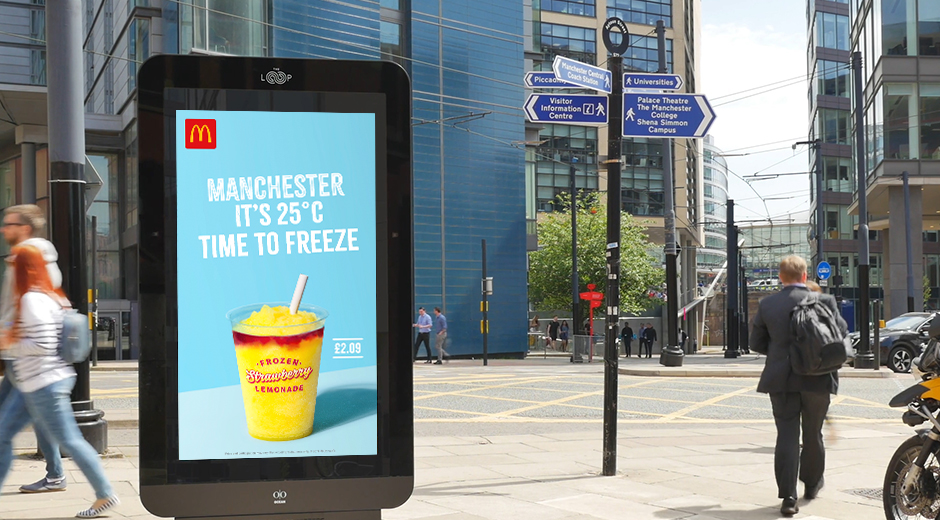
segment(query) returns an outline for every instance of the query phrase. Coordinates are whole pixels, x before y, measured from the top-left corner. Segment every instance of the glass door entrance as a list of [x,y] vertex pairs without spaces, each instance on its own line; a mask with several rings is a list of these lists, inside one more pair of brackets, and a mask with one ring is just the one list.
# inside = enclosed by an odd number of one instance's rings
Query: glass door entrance
[[131,358],[130,323],[130,312],[99,312],[96,326],[97,360],[126,360]]

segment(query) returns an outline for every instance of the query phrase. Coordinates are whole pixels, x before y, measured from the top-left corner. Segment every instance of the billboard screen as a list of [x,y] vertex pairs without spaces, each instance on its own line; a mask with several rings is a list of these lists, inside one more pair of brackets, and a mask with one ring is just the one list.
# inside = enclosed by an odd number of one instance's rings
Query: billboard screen
[[[375,126],[375,113],[355,113],[180,110],[176,111],[177,229],[179,456],[180,460],[358,455],[375,455],[377,442],[376,313],[376,152],[374,144]],[[292,297],[299,283],[304,288],[298,309],[291,309]]]

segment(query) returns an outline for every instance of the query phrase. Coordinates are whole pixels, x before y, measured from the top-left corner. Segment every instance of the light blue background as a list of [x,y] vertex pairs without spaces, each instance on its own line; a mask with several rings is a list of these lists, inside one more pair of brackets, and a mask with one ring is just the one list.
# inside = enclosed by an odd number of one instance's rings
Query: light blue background
[[[230,322],[224,317],[229,310],[253,303],[289,301],[300,273],[310,276],[302,301],[328,310],[320,373],[376,365],[376,275],[374,114],[264,112],[177,111],[177,145],[179,364],[179,393],[240,384]],[[245,177],[329,173],[342,173],[344,196],[309,197],[302,198],[209,202],[208,178]],[[304,254],[286,254],[285,231],[356,228],[359,251]],[[205,260],[200,235],[247,233],[248,257],[212,258],[211,246]],[[216,150],[188,149],[184,148],[185,119],[216,119]],[[299,225],[278,225],[277,203],[322,201],[323,222],[314,224],[310,209],[301,209],[302,219]],[[237,204],[270,204],[271,225],[260,226],[260,212],[252,211],[250,227],[236,227],[235,208]],[[363,359],[333,359],[335,338],[361,338]],[[279,254],[258,256],[257,238],[252,234],[263,231],[279,233]]]
[[377,428],[375,372],[369,367],[336,371],[321,375],[318,387],[318,398],[315,411],[314,430],[311,436],[291,441],[265,441],[249,437],[241,389],[239,385],[181,393],[179,397],[179,414],[187,421],[180,421],[180,460],[365,455],[377,454]]

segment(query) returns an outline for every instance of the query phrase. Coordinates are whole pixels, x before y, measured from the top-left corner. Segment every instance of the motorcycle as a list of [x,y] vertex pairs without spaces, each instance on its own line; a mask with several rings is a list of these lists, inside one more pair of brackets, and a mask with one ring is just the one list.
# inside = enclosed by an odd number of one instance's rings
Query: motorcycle
[[889,463],[884,480],[883,499],[885,513],[887,520],[936,519],[940,513],[940,419],[940,344],[940,319],[935,319],[928,330],[929,341],[922,354],[912,362],[912,374],[921,381],[894,396],[889,403],[891,407],[907,408],[902,417],[904,424],[914,427],[927,423],[929,427],[919,430],[896,450]]

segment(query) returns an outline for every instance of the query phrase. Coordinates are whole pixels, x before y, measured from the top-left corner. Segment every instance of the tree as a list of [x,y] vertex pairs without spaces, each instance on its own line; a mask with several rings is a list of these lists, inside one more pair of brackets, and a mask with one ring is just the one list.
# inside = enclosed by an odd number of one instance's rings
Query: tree
[[[529,278],[529,296],[538,311],[549,311],[571,307],[571,228],[570,201],[567,194],[561,194],[555,208],[563,209],[545,215],[538,224],[538,236],[539,250],[530,253]],[[621,212],[621,248],[620,309],[626,313],[638,313],[663,302],[649,296],[651,290],[661,290],[666,275],[660,264],[649,252],[653,247],[643,228],[630,214]],[[596,194],[584,195],[578,203],[577,231],[578,235],[578,264],[580,291],[586,291],[588,282],[596,284],[596,290],[603,292],[606,287],[606,206],[598,202]],[[582,305],[583,317],[587,316],[586,305]],[[605,311],[604,306],[597,311]]]

